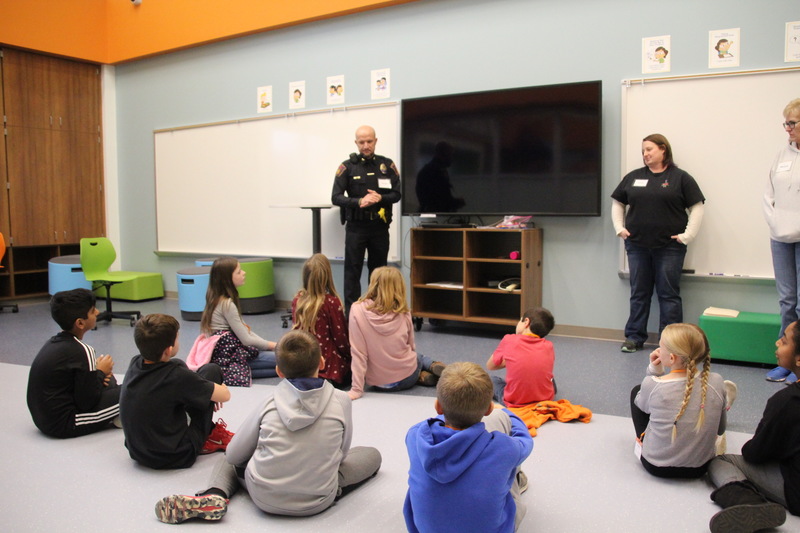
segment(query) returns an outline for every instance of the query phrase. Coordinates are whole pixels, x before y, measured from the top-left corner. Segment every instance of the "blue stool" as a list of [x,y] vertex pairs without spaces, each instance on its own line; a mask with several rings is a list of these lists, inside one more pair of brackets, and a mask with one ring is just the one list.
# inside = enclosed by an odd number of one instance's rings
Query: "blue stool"
[[177,272],[177,277],[179,308],[181,311],[181,318],[188,321],[200,321],[205,307],[205,298],[210,276],[210,266],[184,268]]
[[48,262],[49,294],[52,295],[58,292],[80,288],[84,288],[88,290],[92,290],[92,283],[86,280],[81,266],[80,255],[67,255],[51,258]]

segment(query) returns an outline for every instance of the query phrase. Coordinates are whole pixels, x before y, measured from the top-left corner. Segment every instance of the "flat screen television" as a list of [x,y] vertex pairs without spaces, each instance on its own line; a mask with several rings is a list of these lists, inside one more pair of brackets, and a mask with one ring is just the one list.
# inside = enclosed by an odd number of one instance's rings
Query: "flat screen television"
[[402,214],[410,216],[425,214],[482,216],[503,215],[600,216],[602,86],[600,81],[517,88],[409,99],[402,100],[401,140]]

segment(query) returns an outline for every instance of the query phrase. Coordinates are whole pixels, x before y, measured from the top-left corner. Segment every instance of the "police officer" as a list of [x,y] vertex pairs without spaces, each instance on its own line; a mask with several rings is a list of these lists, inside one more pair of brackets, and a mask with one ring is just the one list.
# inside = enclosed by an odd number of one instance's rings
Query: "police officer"
[[332,204],[340,206],[342,223],[346,222],[345,233],[344,287],[345,309],[348,314],[351,304],[361,296],[361,279],[365,250],[368,254],[368,269],[370,276],[375,268],[386,265],[389,248],[389,227],[392,220],[392,205],[401,199],[399,172],[391,159],[375,154],[377,139],[373,127],[363,125],[356,130],[355,143],[358,148],[358,154],[354,153],[338,167],[332,191]]

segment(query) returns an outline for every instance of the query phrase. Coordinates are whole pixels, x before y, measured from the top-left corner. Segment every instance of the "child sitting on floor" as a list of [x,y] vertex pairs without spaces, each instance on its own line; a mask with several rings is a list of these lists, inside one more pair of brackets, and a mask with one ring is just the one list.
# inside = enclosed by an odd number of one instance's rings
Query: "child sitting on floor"
[[118,422],[120,389],[113,374],[113,361],[110,355],[95,356],[95,349],[83,342],[84,334],[95,327],[98,311],[95,306],[95,295],[86,288],[57,292],[50,300],[51,316],[63,330],[48,340],[41,349],[31,365],[27,391],[27,404],[35,425],[45,434],[57,438],[70,438],[89,434],[110,427],[112,422]]
[[292,303],[292,316],[295,329],[307,331],[315,335],[320,345],[325,366],[319,373],[319,377],[325,378],[338,388],[349,386],[350,382],[351,357],[347,323],[342,303],[334,284],[330,263],[324,254],[313,254],[305,263],[302,272],[303,287],[297,294]]
[[641,463],[648,472],[658,477],[681,478],[696,478],[705,474],[709,463],[714,456],[717,436],[724,434],[728,404],[728,387],[732,391],[735,386],[730,382],[724,382],[720,375],[712,372],[708,341],[703,331],[697,325],[679,323],[668,325],[662,332],[658,348],[651,353],[647,374],[641,385],[631,391],[631,410],[637,438],[641,441]]
[[554,349],[552,343],[544,338],[554,328],[554,319],[549,310],[540,307],[527,310],[516,326],[516,334],[509,334],[504,337],[486,363],[488,370],[498,370],[506,367],[506,380],[497,376],[492,376],[495,401],[510,407],[520,407],[554,399],[556,388],[553,377],[554,359]]
[[[741,455],[722,455],[715,458],[709,466],[709,474],[713,485],[718,488],[711,494],[711,499],[724,508],[711,519],[710,528],[713,533],[721,533],[731,531],[750,532],[777,527],[785,522],[787,508],[793,515],[800,515],[800,383],[796,381],[779,391],[768,400],[765,410],[752,438],[742,446]],[[779,365],[800,378],[800,322],[795,321],[786,328],[783,335],[776,343],[776,356]]]
[[309,516],[326,510],[337,499],[358,487],[377,473],[381,463],[381,456],[377,449],[369,447],[350,448],[353,429],[350,399],[345,392],[337,390],[329,382],[317,376],[324,363],[318,342],[309,332],[294,330],[283,336],[276,349],[279,375],[284,378],[270,395],[244,421],[212,474],[208,489],[195,496],[175,495],[165,497],[156,504],[156,515],[162,522],[179,523],[191,518],[218,520],[226,513],[228,501],[240,485],[244,485],[254,503],[263,511],[274,514],[296,516]]
[[406,441],[410,462],[408,490],[403,511],[408,532],[432,533],[445,531],[486,533],[515,531],[524,516],[525,510],[518,497],[527,487],[527,481],[519,467],[532,451],[533,441],[524,423],[508,410],[492,404],[493,385],[489,375],[476,363],[459,362],[448,365],[438,382],[435,409],[440,416],[416,424],[407,432]]
[[405,285],[402,275],[398,269],[384,266],[376,268],[372,273],[367,292],[350,309],[349,330],[352,360],[352,387],[348,393],[351,399],[358,399],[363,395],[365,384],[386,392],[405,390],[417,384],[434,387],[445,366],[442,362],[435,361],[417,352],[411,316],[407,303]]
[[224,383],[229,386],[250,386],[252,378],[268,378],[276,376],[274,355],[263,352],[274,351],[275,342],[266,340],[255,334],[247,324],[243,322],[239,305],[238,287],[244,285],[246,274],[242,269],[238,260],[232,257],[220,257],[212,264],[206,296],[206,304],[201,319],[201,333],[206,336],[219,336],[213,348],[210,361],[219,365],[223,371]]
[[137,321],[134,332],[135,343],[141,354],[132,358],[123,383],[120,401],[120,414],[127,448],[132,459],[144,466],[159,469],[191,467],[198,455],[225,449],[233,434],[226,430],[226,424],[221,420],[214,424],[211,416],[221,403],[230,400],[230,392],[222,382],[222,372],[218,365],[210,363],[200,367],[197,373],[190,371],[182,360],[173,358],[179,351],[178,335],[179,323],[174,317],[162,314],[150,314]]

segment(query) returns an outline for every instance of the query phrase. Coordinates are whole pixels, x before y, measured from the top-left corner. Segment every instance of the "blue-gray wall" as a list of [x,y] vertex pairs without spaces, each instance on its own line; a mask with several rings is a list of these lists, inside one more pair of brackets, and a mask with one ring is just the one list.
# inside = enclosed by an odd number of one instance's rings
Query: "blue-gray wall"
[[[785,22],[800,19],[797,0],[753,0],[644,2],[640,0],[425,0],[410,4],[233,40],[117,66],[116,77],[120,244],[126,269],[162,271],[168,290],[175,290],[175,271],[193,263],[191,258],[156,258],[153,135],[155,129],[255,116],[256,87],[272,84],[276,113],[288,112],[287,87],[291,81],[307,80],[309,109],[326,107],[322,87],[326,76],[345,74],[347,85],[347,105],[369,103],[369,74],[371,69],[391,68],[392,100],[439,94],[599,79],[603,81],[603,194],[607,199],[620,177],[620,79],[641,77],[641,39],[671,34],[672,75],[706,73],[708,31],[741,27],[741,63],[737,70],[786,66],[783,60]],[[544,305],[553,311],[558,324],[621,330],[628,315],[628,284],[618,277],[619,245],[611,226],[608,202],[604,203],[602,218],[539,218],[536,223],[545,230]],[[777,313],[775,283],[695,280],[684,281],[683,290],[686,319],[693,322],[707,305]],[[276,297],[289,301],[300,284],[298,261],[276,261]],[[219,220],[233,231],[250,232],[256,240],[259,233],[276,228],[242,228],[233,220]],[[402,219],[406,275],[409,262],[407,236],[412,221]],[[716,138],[697,150],[729,149]],[[334,274],[341,290],[341,266],[336,264]],[[331,176],[339,163],[331,160]],[[775,108],[776,125],[782,109]],[[658,328],[652,318],[650,331]]]

